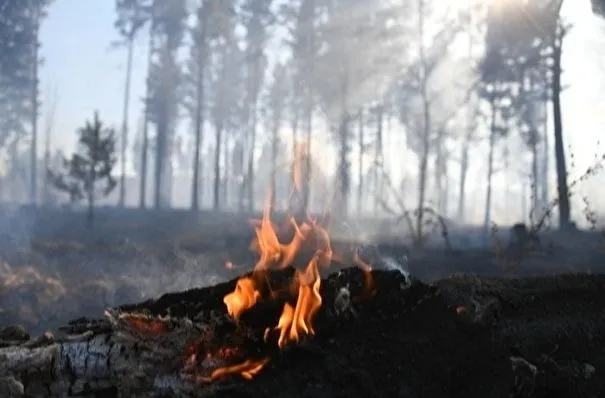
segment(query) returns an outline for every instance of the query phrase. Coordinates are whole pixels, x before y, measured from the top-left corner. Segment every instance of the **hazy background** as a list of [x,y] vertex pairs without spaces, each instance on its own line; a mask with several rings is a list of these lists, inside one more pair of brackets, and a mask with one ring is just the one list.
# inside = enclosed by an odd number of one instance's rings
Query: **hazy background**
[[[81,315],[101,314],[102,308],[176,290],[218,283],[249,271],[257,259],[248,246],[255,233],[248,220],[258,217],[270,187],[275,192],[277,213],[333,212],[330,235],[343,252],[362,243],[407,266],[414,276],[431,281],[458,272],[482,275],[539,275],[568,272],[603,272],[603,219],[605,175],[598,169],[579,185],[574,183],[590,166],[604,161],[605,148],[599,141],[605,125],[605,12],[595,12],[589,0],[565,0],[560,15],[542,11],[543,4],[559,4],[561,0],[462,0],[445,2],[434,0],[39,0],[0,2],[0,122],[0,323],[21,323],[37,331]],[[545,244],[517,258],[514,245],[508,247],[509,226],[521,220],[533,224],[558,197],[555,155],[555,81],[553,27],[572,25],[562,44],[562,135],[571,193],[571,219],[585,230],[543,233]],[[76,144],[81,130],[97,111],[102,123],[115,131],[115,151],[106,153],[116,185],[107,196],[98,190],[90,202],[84,183],[91,169],[70,172],[63,161],[91,157]],[[127,68],[127,40],[114,25],[119,20],[130,22],[133,14],[145,17],[134,39],[124,176],[121,172],[121,143]],[[149,105],[147,173],[141,170],[146,98]],[[200,163],[194,164],[196,131],[201,132]],[[65,181],[72,183],[83,197],[70,199]],[[39,5],[48,12],[38,25],[35,10]],[[444,234],[435,214],[443,218],[448,234]],[[196,128],[197,109],[205,121]],[[291,196],[295,175],[300,188]],[[97,129],[83,129],[89,140]],[[143,174],[147,185],[143,196],[140,191]],[[30,106],[37,95],[41,109]],[[553,226],[557,225],[558,207],[554,208]],[[150,30],[152,20],[162,29]],[[544,27],[534,17],[546,18]],[[126,192],[120,204],[120,187]]]
[[[44,62],[40,72],[42,105],[40,129],[44,129],[44,119],[50,105],[56,106],[51,145],[68,153],[72,150],[76,139],[75,130],[98,109],[103,119],[119,128],[121,123],[125,66],[125,49],[111,47],[111,43],[120,38],[113,24],[116,18],[114,1],[108,0],[59,0],[50,6],[48,18],[42,24],[40,37]],[[574,154],[573,167],[568,163],[571,179],[582,172],[604,148],[599,142],[605,123],[605,86],[603,76],[605,69],[605,28],[600,20],[592,14],[589,0],[577,0],[564,2],[562,14],[574,27],[565,41],[563,55],[564,81],[568,88],[562,95],[564,132],[568,162]],[[131,145],[133,135],[140,126],[145,91],[147,39],[142,35],[137,39],[134,56],[132,90],[129,123]],[[394,180],[399,180],[403,174],[402,169],[408,168],[407,173],[414,173],[414,160],[406,163],[406,158],[413,158],[413,154],[406,150],[401,125],[395,125],[386,151],[391,163],[391,170]],[[507,181],[501,173],[495,176],[494,219],[510,222],[521,217],[518,203],[506,205],[501,194]],[[319,142],[313,149],[322,153],[322,167],[330,174],[334,173],[336,162],[335,149],[324,126],[317,126],[313,132],[313,138]],[[485,162],[473,161],[470,167],[467,192],[483,192],[485,186],[483,174]],[[598,193],[605,181],[604,177],[598,177],[581,185],[581,190],[590,196],[596,208],[602,208],[605,200]],[[190,202],[190,188],[185,186],[174,191],[174,206],[187,207]],[[274,28],[278,36],[271,39],[270,52],[288,53],[287,47],[283,42],[283,31]],[[470,202],[467,214],[469,222],[482,222],[483,208]],[[484,142],[473,153],[473,158],[481,157],[487,159]],[[186,137],[191,129],[189,122],[181,122],[178,131]],[[551,156],[552,189],[551,194],[555,191],[554,161]],[[356,162],[352,162],[353,178],[357,177]],[[459,0],[453,3],[465,8],[467,2]],[[576,205],[573,210],[578,222],[583,221],[577,217],[579,209]],[[449,68],[442,68],[445,74],[455,73]],[[288,128],[283,125],[284,136],[288,137]],[[128,169],[132,173],[131,154]],[[138,203],[133,197],[131,204]]]

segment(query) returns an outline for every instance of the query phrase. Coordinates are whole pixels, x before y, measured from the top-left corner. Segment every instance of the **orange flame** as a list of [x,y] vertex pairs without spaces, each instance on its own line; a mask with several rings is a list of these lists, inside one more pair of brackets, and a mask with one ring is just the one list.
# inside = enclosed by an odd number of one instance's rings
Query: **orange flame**
[[258,360],[253,360],[249,359],[242,362],[242,363],[221,367],[216,369],[208,376],[201,375],[197,374],[187,378],[194,382],[201,383],[210,383],[234,375],[241,375],[245,380],[250,380],[262,370],[262,368],[268,364],[270,358],[265,358]]
[[312,336],[315,334],[312,324],[312,319],[322,305],[322,299],[320,293],[320,289],[321,279],[317,268],[318,262],[318,257],[315,257],[303,273],[297,271],[296,278],[299,284],[297,303],[294,310],[290,304],[286,303],[283,309],[282,314],[275,329],[280,331],[278,342],[278,346],[282,348],[289,342],[298,342],[301,334]]
[[[292,265],[304,244],[313,243],[314,254],[304,270],[296,270],[292,288],[293,294],[296,294],[296,303],[294,307],[289,303],[285,304],[276,326],[266,330],[265,336],[272,330],[279,331],[278,345],[281,349],[291,342],[297,342],[304,336],[314,336],[313,320],[322,305],[322,298],[320,292],[321,280],[318,267],[328,267],[335,257],[327,230],[307,216],[307,220],[298,224],[294,217],[290,217],[287,224],[292,227],[294,232],[291,241],[285,244],[280,241],[276,228],[271,220],[271,195],[269,195],[265,203],[261,220],[253,221],[255,228],[255,237],[251,243],[250,248],[258,253],[259,258],[251,275],[240,278],[236,284],[235,290],[223,298],[229,315],[237,321],[244,312],[254,306],[261,298],[258,283],[258,272],[272,269],[282,269]],[[240,364],[218,368],[209,376],[200,380],[211,381],[233,374],[239,374],[248,380],[254,376],[268,363],[268,358],[260,361],[247,360]],[[290,196],[302,188],[303,172],[300,167],[308,155],[303,145],[297,145],[292,167],[293,191]],[[371,285],[371,267],[360,259],[356,252],[353,263],[365,271],[367,288]]]
[[253,307],[257,302],[260,297],[260,294],[256,287],[254,280],[248,277],[245,277],[238,280],[234,291],[224,297],[223,301],[227,308],[228,314],[238,321],[240,315],[248,309]]
[[257,361],[250,360],[246,360],[240,364],[232,365],[216,369],[212,373],[208,381],[211,382],[225,377],[230,375],[237,374],[241,375],[244,379],[250,380],[261,371],[264,366],[269,362],[269,358],[265,358]]

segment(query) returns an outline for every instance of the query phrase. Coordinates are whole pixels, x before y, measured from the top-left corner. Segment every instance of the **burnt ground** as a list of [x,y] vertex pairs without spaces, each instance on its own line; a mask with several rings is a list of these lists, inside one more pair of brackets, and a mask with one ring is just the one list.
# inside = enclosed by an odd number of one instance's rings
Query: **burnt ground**
[[[200,213],[193,216],[187,211],[155,212],[100,210],[95,231],[88,232],[83,215],[59,211],[52,213],[43,212],[34,219],[21,216],[0,224],[6,232],[0,236],[0,324],[22,324],[35,334],[57,327],[76,317],[102,312],[103,308],[130,302],[136,302],[167,292],[211,285],[233,278],[251,269],[256,257],[248,248],[254,232],[247,220],[259,215],[245,215]],[[484,276],[532,276],[575,272],[600,273],[605,271],[605,239],[600,233],[576,232],[569,235],[545,234],[543,250],[525,253],[520,261],[510,261],[501,248],[506,245],[508,232],[504,227],[497,239],[492,239],[485,249],[478,248],[477,230],[452,228],[449,237],[452,246],[447,250],[438,232],[431,236],[428,249],[412,251],[398,235],[384,235],[388,229],[381,225],[366,224],[344,231],[333,228],[334,246],[345,251],[358,244],[363,244],[363,249],[378,269],[386,264],[377,257],[388,255],[420,280],[431,282],[457,273]],[[228,261],[234,265],[230,268],[224,267]]]
[[[378,269],[387,266],[377,255],[389,255],[415,277],[433,285],[417,284],[408,291],[383,289],[375,308],[365,311],[363,317],[331,329],[326,326],[312,343],[276,356],[255,383],[226,385],[217,391],[218,396],[232,397],[265,396],[398,396],[499,397],[515,390],[518,396],[574,396],[591,397],[604,396],[605,366],[605,277],[594,275],[605,270],[603,238],[597,233],[576,232],[566,236],[546,235],[543,249],[525,253],[520,261],[513,261],[496,241],[486,249],[464,247],[464,235],[451,237],[455,243],[449,251],[434,238],[429,249],[412,251],[400,241],[363,239],[365,253]],[[93,238],[76,230],[64,235],[45,232],[24,242],[5,236],[0,243],[0,325],[22,324],[34,335],[56,328],[79,316],[98,317],[106,307],[137,302],[168,292],[215,285],[248,271],[255,258],[247,247],[253,234],[244,217],[230,217],[228,221],[203,219],[198,229],[159,228],[154,232],[146,225],[111,222]],[[350,246],[341,235],[334,244],[338,249]],[[420,305],[409,310],[418,297],[430,297]],[[214,304],[224,310],[218,294]],[[225,267],[226,260],[235,264],[232,268]]]
[[[249,353],[258,357],[271,356],[271,362],[253,381],[231,380],[220,382],[208,397],[387,397],[599,397],[605,394],[605,276],[569,275],[520,279],[457,277],[443,279],[432,285],[409,279],[397,272],[375,271],[374,276],[376,294],[369,296],[363,294],[361,272],[355,268],[328,277],[322,285],[323,306],[317,318],[317,336],[284,351],[272,350],[259,338],[256,343],[248,343]],[[195,321],[212,310],[221,311],[221,298],[233,289],[235,281],[211,287],[164,295],[158,299],[122,307],[123,311],[143,312],[147,314],[187,317]],[[242,318],[242,326],[262,330],[276,322],[281,304],[263,306],[259,304]],[[351,292],[353,312],[337,315],[334,309],[336,292],[346,285]],[[227,326],[219,334],[225,337],[239,329]]]

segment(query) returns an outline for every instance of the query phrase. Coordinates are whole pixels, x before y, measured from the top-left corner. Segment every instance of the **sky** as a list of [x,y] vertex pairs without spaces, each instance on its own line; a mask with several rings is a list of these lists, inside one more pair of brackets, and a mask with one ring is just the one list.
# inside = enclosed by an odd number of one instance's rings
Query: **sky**
[[[50,107],[54,104],[55,111],[52,129],[52,146],[70,151],[74,146],[76,129],[97,110],[103,120],[117,127],[121,126],[126,57],[125,48],[111,48],[111,42],[118,37],[113,25],[115,16],[113,0],[58,0],[52,5],[41,29],[42,53],[44,64],[41,70],[42,109],[40,131],[45,131]],[[566,144],[574,154],[576,175],[591,162],[595,153],[603,152],[597,141],[605,123],[605,81],[602,77],[605,73],[605,26],[590,14],[590,0],[566,0],[562,13],[575,25],[565,44],[563,59],[564,81],[569,87],[563,95],[563,120]],[[132,137],[140,122],[146,70],[146,41],[143,34],[135,49],[129,124]]]

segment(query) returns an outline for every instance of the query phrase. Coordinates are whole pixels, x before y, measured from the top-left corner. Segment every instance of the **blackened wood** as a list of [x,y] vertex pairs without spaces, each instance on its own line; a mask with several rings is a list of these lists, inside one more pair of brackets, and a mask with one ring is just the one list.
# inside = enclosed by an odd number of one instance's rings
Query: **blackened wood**
[[[103,320],[80,319],[64,328],[63,334],[0,348],[0,383],[0,390],[19,395],[19,384],[29,396],[102,396],[309,397],[492,397],[569,396],[598,397],[604,394],[605,337],[605,277],[578,275],[517,280],[453,277],[431,286],[409,281],[397,272],[373,271],[374,294],[364,288],[364,272],[351,268],[322,281],[323,306],[316,319],[316,336],[284,350],[277,349],[274,340],[263,340],[264,329],[275,325],[284,300],[262,301],[236,324],[227,316],[222,298],[236,286],[234,281],[212,287],[165,295],[156,300],[109,310]],[[237,377],[210,384],[196,384],[183,377],[182,368],[194,341],[199,352],[212,352],[233,345],[237,352],[225,359],[226,363],[248,358],[270,357],[270,362],[253,381],[244,381]],[[292,270],[267,275],[273,286],[287,285]],[[343,292],[350,296],[350,306],[342,305]],[[200,372],[212,371],[202,366]]]

